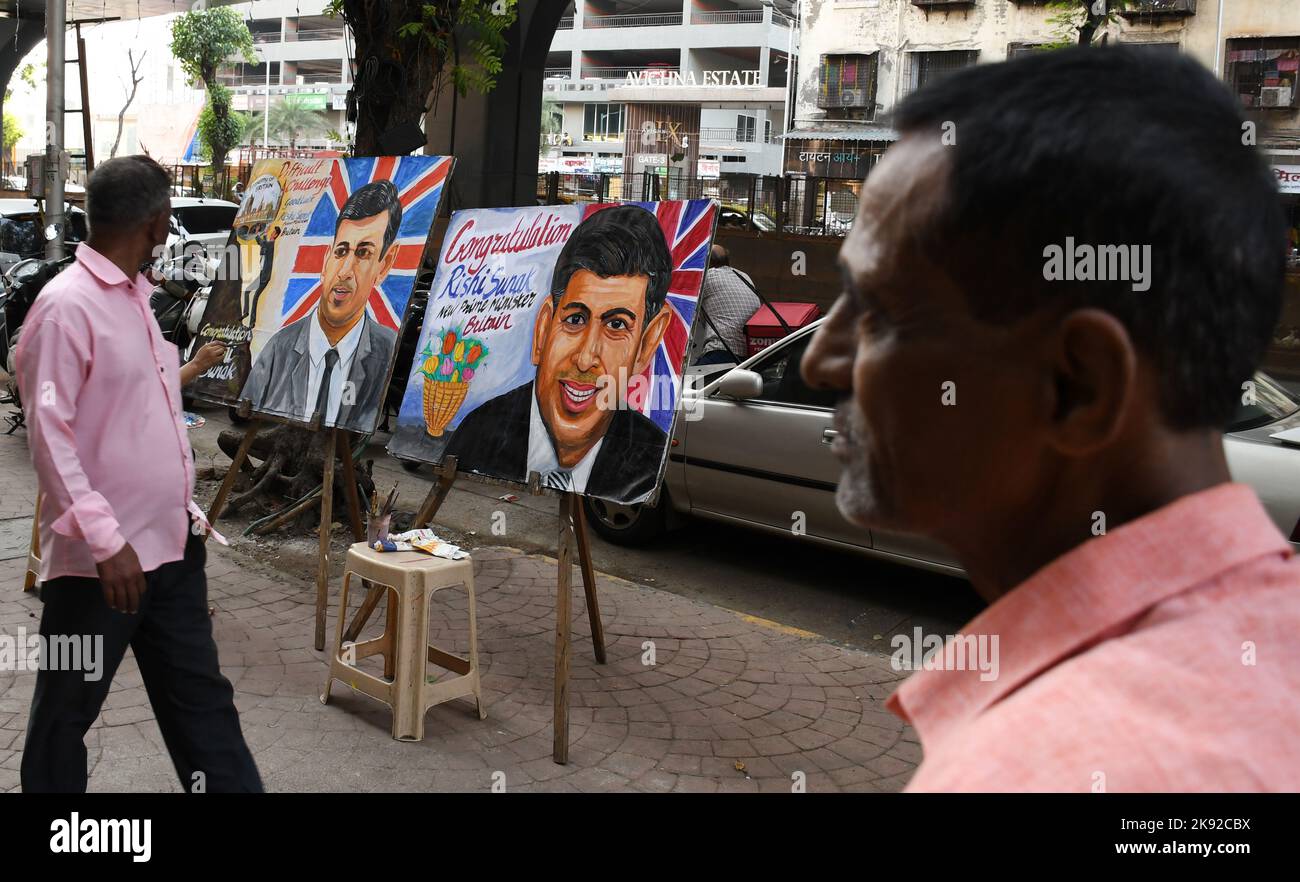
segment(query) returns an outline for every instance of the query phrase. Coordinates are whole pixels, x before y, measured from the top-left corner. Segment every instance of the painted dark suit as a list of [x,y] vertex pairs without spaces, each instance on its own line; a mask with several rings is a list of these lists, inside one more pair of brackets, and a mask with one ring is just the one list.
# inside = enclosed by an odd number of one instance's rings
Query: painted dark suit
[[[472,471],[526,483],[527,478],[530,420],[534,383],[530,382],[489,400],[470,413],[454,432],[444,455],[456,455],[458,470]],[[584,489],[584,495],[631,501],[644,499],[656,488],[666,443],[666,433],[650,419],[632,409],[621,409],[614,412]]]
[[[318,321],[315,311],[282,328],[273,335],[254,363],[240,397],[251,400],[253,409],[307,421],[312,416],[307,399],[309,373],[312,369],[309,351],[310,322]],[[365,314],[362,320],[363,327],[348,375],[344,379],[354,384],[350,404],[346,398],[340,405],[334,427],[364,433],[372,430],[382,401],[397,337],[396,331],[381,325]]]

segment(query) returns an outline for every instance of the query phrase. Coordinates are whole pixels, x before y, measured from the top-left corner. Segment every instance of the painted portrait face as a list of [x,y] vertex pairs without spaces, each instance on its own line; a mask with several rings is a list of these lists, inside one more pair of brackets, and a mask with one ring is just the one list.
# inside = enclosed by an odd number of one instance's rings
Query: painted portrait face
[[322,292],[318,311],[322,329],[329,335],[346,333],[362,316],[371,290],[382,281],[392,267],[398,251],[395,241],[381,257],[384,235],[388,225],[389,211],[383,211],[372,217],[355,220],[345,220],[340,223],[322,269]]
[[534,327],[532,361],[537,367],[536,393],[540,414],[550,430],[560,465],[570,469],[604,436],[614,412],[598,406],[610,397],[597,395],[600,383],[625,383],[646,368],[667,327],[669,315],[666,306],[650,319],[645,319],[647,276],[615,276],[603,278],[585,269],[574,273],[558,303],[547,297],[539,310]]

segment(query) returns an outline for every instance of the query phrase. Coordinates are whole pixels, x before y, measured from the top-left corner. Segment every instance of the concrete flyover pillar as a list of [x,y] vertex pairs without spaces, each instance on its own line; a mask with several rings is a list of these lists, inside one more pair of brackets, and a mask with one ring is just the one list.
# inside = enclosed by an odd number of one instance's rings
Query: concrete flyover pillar
[[550,43],[568,0],[519,0],[517,21],[507,33],[507,46],[496,88],[487,95],[472,94],[459,98],[450,87],[439,99],[436,113],[426,115],[426,152],[433,154],[453,154],[457,160],[445,204],[449,210],[478,207],[499,207],[535,204],[543,74]]

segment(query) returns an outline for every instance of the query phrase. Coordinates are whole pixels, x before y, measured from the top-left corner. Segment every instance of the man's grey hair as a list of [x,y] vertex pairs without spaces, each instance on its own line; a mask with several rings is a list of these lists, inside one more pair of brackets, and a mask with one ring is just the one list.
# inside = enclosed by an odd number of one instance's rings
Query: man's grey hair
[[109,159],[96,167],[86,183],[86,210],[92,235],[96,229],[116,228],[124,231],[137,226],[170,209],[171,179],[167,171],[152,158],[144,154]]

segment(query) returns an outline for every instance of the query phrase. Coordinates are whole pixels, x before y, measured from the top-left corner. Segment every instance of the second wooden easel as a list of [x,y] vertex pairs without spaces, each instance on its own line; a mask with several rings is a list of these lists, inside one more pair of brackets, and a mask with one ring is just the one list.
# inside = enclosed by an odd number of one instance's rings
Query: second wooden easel
[[[330,539],[333,516],[333,492],[335,459],[340,458],[342,465],[348,518],[355,541],[365,541],[365,529],[361,516],[353,455],[348,432],[334,428],[317,429],[324,432],[322,483],[319,494],[320,516],[319,546],[316,588],[315,648],[320,652],[325,646],[325,641],[330,563]],[[261,424],[255,419],[248,428],[207,515],[210,524],[215,524],[223,510],[234,483],[244,464]],[[312,505],[314,498],[311,494],[278,514],[268,526],[278,526]]]
[[[555,644],[553,732],[553,760],[561,765],[567,763],[569,743],[568,686],[571,654],[572,570],[575,560],[581,570],[595,659],[598,664],[606,663],[606,648],[584,515],[579,494],[568,492],[560,495],[557,552],[558,563]],[[437,470],[438,479],[430,489],[416,516],[413,527],[420,528],[430,524],[445,501],[458,474],[457,457],[447,456]],[[345,633],[345,641],[356,641],[386,591],[384,586],[371,586],[364,601]],[[542,493],[537,480],[532,480],[529,489],[535,494]]]

